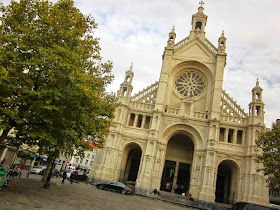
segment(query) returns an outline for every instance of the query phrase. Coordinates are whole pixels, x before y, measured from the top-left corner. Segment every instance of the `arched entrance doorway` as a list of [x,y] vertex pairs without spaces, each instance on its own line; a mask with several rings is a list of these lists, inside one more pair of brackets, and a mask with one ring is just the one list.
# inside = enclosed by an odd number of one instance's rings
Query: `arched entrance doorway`
[[[173,135],[168,142],[166,153],[165,164],[163,171],[161,183],[161,190],[165,191],[174,192],[179,194],[184,193],[189,190],[190,179],[191,173],[192,160],[193,160],[194,145],[191,139],[187,135],[181,134]],[[170,188],[168,187],[170,184]]]
[[215,198],[215,202],[221,203],[232,204],[236,198],[237,194],[238,178],[238,167],[236,163],[234,161],[230,160],[224,160],[219,164],[217,174]]
[[124,149],[122,165],[120,180],[122,182],[131,182],[135,183],[137,178],[140,164],[141,158],[142,153],[141,148],[138,144],[134,143],[130,143],[132,144],[127,145],[125,149]]

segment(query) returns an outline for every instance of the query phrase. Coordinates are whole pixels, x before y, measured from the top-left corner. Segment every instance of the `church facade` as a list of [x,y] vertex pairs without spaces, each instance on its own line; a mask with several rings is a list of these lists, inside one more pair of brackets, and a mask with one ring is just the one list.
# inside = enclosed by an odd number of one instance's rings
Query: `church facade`
[[149,194],[154,188],[173,193],[191,192],[194,198],[211,202],[230,203],[237,201],[246,201],[262,203],[268,203],[268,190],[265,178],[262,173],[257,171],[260,166],[255,157],[260,151],[254,142],[260,132],[265,129],[264,120],[264,104],[262,100],[262,89],[257,81],[256,85],[252,90],[252,98],[249,107],[249,113],[247,113],[222,89],[224,69],[226,64],[226,39],[223,32],[220,37],[216,48],[205,36],[207,17],[204,13],[204,7],[200,6],[197,13],[192,16],[192,28],[189,36],[175,44],[176,35],[174,27],[170,33],[163,55],[162,67],[159,80],[136,94],[132,96],[133,66],[128,70],[117,94],[117,106],[114,119],[103,149],[98,152],[90,175],[96,180],[130,182],[135,184],[135,188],[138,193]]

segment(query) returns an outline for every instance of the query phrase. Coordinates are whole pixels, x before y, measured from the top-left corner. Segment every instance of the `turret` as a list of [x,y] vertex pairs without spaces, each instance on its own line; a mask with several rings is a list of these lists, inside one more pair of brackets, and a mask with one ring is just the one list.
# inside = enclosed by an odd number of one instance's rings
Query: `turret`
[[120,86],[120,90],[118,92],[117,96],[120,98],[130,98],[133,88],[132,83],[132,82],[134,74],[133,71],[133,63],[132,63],[129,70],[127,71],[126,72],[125,77],[123,82]]
[[259,80],[257,79],[256,85],[252,90],[252,100],[250,104],[249,105],[249,112],[250,122],[253,124],[258,124],[256,123],[264,124],[264,104],[262,100],[262,90],[263,90],[259,85]]
[[218,52],[221,53],[225,53],[226,45],[226,37],[224,35],[224,31],[223,31],[220,38],[219,37],[218,44]]
[[169,34],[169,38],[167,42],[167,47],[173,48],[174,46],[176,35],[175,30],[175,26],[173,26],[172,30]]
[[205,38],[205,28],[207,20],[207,14],[206,16],[203,12],[204,10],[203,6],[204,2],[202,1],[198,3],[201,4],[199,8],[198,7],[198,12],[192,16],[192,29],[190,33],[190,39],[194,38],[194,37],[198,36],[202,39],[204,40]]

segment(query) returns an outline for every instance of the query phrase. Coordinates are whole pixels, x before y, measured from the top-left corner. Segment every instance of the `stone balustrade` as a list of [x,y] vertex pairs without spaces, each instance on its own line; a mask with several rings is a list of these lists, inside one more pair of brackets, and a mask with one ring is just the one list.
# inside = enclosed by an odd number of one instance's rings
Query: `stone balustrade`
[[193,117],[197,118],[206,119],[208,118],[208,113],[206,112],[202,112],[194,111],[193,113]]
[[166,111],[167,113],[172,114],[178,115],[179,114],[179,110],[181,109],[178,108],[168,108]]
[[187,36],[186,38],[182,40],[174,45],[174,49],[178,48],[183,45],[190,40],[188,38]]
[[141,102],[131,101],[130,107],[133,108],[148,110],[153,110],[155,106],[154,104],[146,103]]
[[217,53],[217,48],[207,39],[205,39],[205,44],[215,53]]
[[221,120],[223,121],[235,123],[240,124],[246,124],[246,118],[239,117],[235,116],[227,115],[221,115]]

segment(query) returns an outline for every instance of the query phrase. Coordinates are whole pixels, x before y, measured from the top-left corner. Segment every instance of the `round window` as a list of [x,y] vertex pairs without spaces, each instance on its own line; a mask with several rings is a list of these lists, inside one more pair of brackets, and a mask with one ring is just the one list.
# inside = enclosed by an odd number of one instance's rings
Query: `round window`
[[200,96],[204,91],[205,89],[205,80],[203,76],[199,73],[197,71],[189,70],[182,73],[176,78],[175,82],[175,86],[178,93],[185,98],[191,98]]

